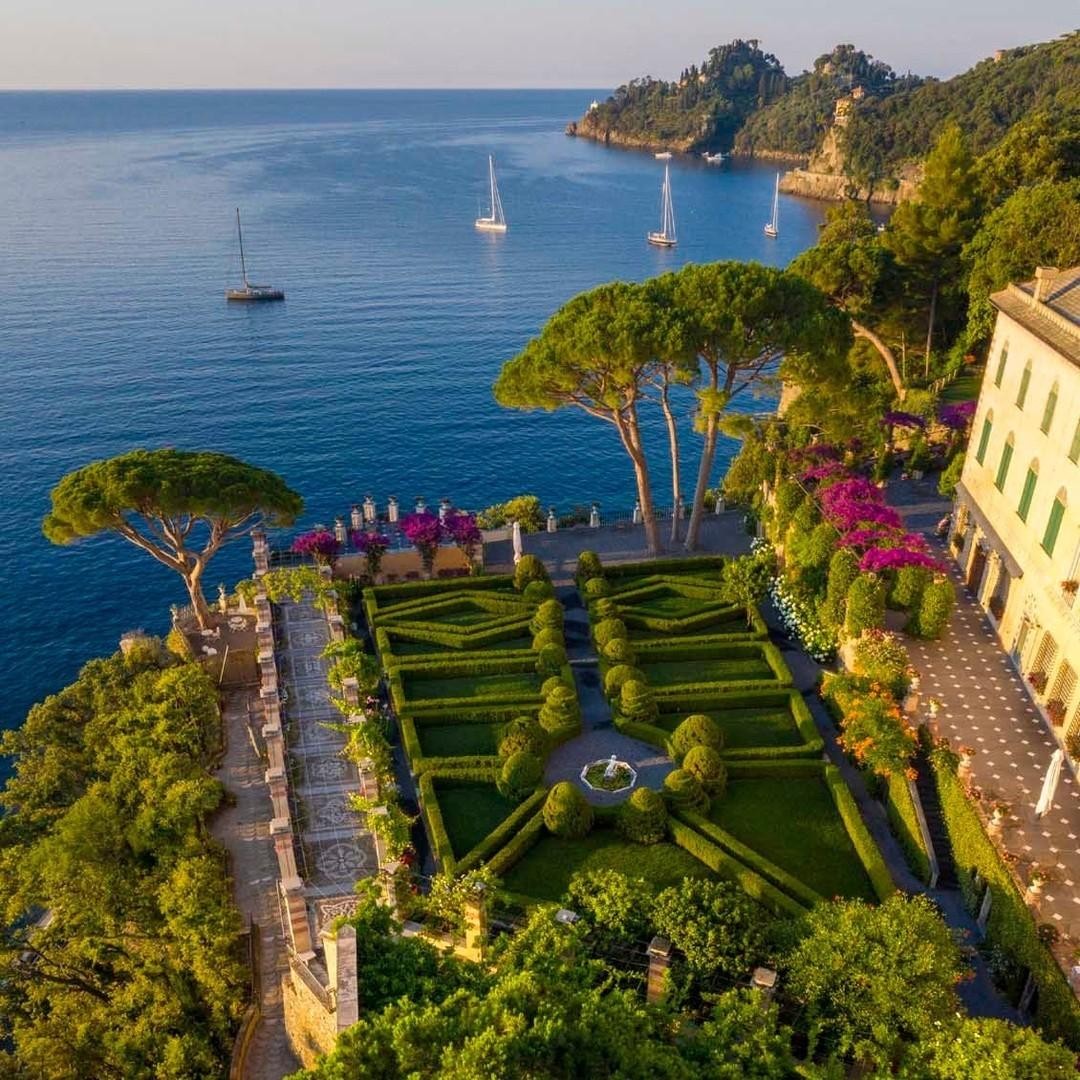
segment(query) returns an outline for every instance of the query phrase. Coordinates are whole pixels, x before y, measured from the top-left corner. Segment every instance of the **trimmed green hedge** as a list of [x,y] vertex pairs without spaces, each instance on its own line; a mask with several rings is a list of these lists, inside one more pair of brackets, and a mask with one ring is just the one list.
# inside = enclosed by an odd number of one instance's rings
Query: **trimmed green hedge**
[[726,831],[703,814],[681,809],[676,816],[777,887],[805,906],[810,907],[826,899],[796,877],[770,861]]
[[494,830],[458,862],[454,868],[454,873],[463,873],[476,867],[504,848],[513,838],[521,826],[536,815],[541,810],[549,789],[540,787],[524,801]]
[[628,563],[604,566],[604,574],[610,580],[642,576],[653,576],[667,574],[694,574],[700,571],[706,572],[719,572],[726,560],[723,556],[691,556],[678,558],[659,559],[641,563]]
[[[526,853],[545,833],[542,805],[503,846],[490,855],[487,864],[490,871],[497,876],[504,876],[507,870],[522,858]],[[543,794],[545,801],[548,791],[544,790]]]
[[444,624],[432,624],[412,623],[376,627],[376,643],[386,662],[388,657],[395,656],[392,643],[395,639],[410,642],[438,645],[442,647],[459,651],[472,651],[492,643],[513,638],[530,636],[528,615],[520,618],[516,617],[500,625],[462,632],[448,629]]
[[987,940],[1002,949],[1017,962],[1031,971],[1038,986],[1038,996],[1035,1019],[1047,1036],[1063,1038],[1073,1050],[1080,1049],[1080,1006],[1050,951],[1039,940],[1035,921],[1015,884],[1010,872],[986,834],[978,815],[955,774],[955,759],[941,751],[931,754],[931,761],[958,877],[969,910],[974,910],[979,899],[974,880],[976,871],[991,890],[992,899],[987,928]]
[[883,901],[895,893],[896,887],[882,855],[864,823],[854,798],[843,779],[839,769],[828,764],[824,771],[824,779],[830,790],[835,804],[856,852],[879,899]]
[[669,832],[673,842],[719,875],[736,883],[749,895],[777,914],[784,916],[801,917],[807,912],[806,907],[776,887],[755,871],[677,818],[669,818]]
[[[637,611],[631,606],[624,606],[620,603],[620,617],[628,628],[659,633],[678,633],[693,634],[719,624],[734,622],[741,628],[730,633],[713,635],[728,640],[761,640],[768,637],[768,631],[761,617],[755,613],[753,625],[747,626],[744,610],[741,606],[726,606],[680,617],[674,616],[663,617]],[[738,618],[732,618],[734,612]]]
[[912,872],[925,884],[929,884],[931,873],[930,859],[925,847],[916,809],[909,787],[907,777],[895,773],[887,777],[885,807],[890,826]]

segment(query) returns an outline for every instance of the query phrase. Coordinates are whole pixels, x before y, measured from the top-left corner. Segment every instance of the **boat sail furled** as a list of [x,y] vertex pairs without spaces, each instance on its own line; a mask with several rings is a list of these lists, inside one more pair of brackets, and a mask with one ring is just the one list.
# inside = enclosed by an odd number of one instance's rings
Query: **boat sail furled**
[[779,232],[778,225],[779,191],[780,173],[778,172],[776,176],[772,209],[772,215],[770,220],[764,227],[764,231],[765,235],[771,238],[776,238]]
[[493,155],[489,155],[490,204],[491,210],[490,216],[476,218],[475,226],[478,230],[503,233],[507,231],[507,225],[496,180],[494,161]]
[[236,219],[243,285],[238,288],[230,288],[225,290],[226,300],[232,302],[248,302],[281,301],[285,299],[284,290],[271,286],[250,283],[247,275],[241,223],[239,209],[236,208]]
[[675,222],[671,191],[670,174],[669,166],[665,166],[664,180],[662,187],[661,210],[661,225],[659,231],[647,233],[647,241],[651,244],[662,247],[674,247],[677,242]]

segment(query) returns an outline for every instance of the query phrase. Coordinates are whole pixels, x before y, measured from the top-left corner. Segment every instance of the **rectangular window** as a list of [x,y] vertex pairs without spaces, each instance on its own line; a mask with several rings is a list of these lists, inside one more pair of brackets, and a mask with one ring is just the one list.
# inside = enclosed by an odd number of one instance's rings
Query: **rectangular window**
[[994,379],[995,386],[999,388],[1001,387],[1005,370],[1008,352],[1008,343],[1006,342],[1002,347]]
[[1072,441],[1068,455],[1070,460],[1075,464],[1080,460],[1080,421],[1078,421],[1073,436]]
[[999,491],[1003,490],[1011,462],[1014,448],[1012,442],[1006,442],[1003,448],[995,481],[995,485]]
[[976,460],[980,465],[984,463],[986,453],[992,430],[992,423],[989,419],[985,419],[983,425],[976,454]]
[[1023,409],[1025,404],[1031,377],[1031,366],[1030,363],[1024,369],[1020,383],[1016,403],[1018,408]]
[[1065,511],[1065,507],[1060,499],[1055,499],[1050,514],[1042,544],[1044,550],[1048,555],[1052,555],[1057,541]]
[[1026,475],[1022,492],[1017,511],[1019,516],[1022,521],[1026,522],[1030,509],[1037,481],[1037,474],[1033,469],[1029,468]]
[[1041,425],[1041,431],[1045,434],[1049,433],[1053,419],[1058,397],[1058,390],[1056,382],[1048,394]]

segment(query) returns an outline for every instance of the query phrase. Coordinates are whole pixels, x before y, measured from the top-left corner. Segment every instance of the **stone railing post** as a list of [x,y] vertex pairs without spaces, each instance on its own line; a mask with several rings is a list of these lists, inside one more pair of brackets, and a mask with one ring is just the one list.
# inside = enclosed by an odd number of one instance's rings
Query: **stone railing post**
[[667,939],[655,935],[647,948],[647,954],[649,963],[647,981],[647,1003],[656,1004],[663,1000],[667,987],[667,973],[672,963],[673,947]]
[[350,924],[342,924],[335,933],[327,931],[322,934],[329,988],[333,995],[336,1006],[335,1021],[339,1033],[359,1020],[359,998],[356,930]]
[[763,967],[757,967],[752,974],[750,983],[751,989],[761,995],[762,1005],[770,1004],[775,994],[777,981],[777,971]]
[[483,959],[488,943],[488,914],[486,900],[486,886],[481,882],[476,884],[473,893],[466,901],[464,906],[465,928],[465,948],[479,960]]
[[280,769],[284,775],[284,741],[279,720],[274,722],[263,725],[261,731],[266,749],[268,770]]
[[558,527],[557,519],[554,507],[549,507],[549,509],[546,521],[546,531],[549,533],[554,533],[557,531]]
[[601,523],[599,504],[594,502],[591,508],[589,520],[589,526],[592,528],[599,528]]
[[265,532],[260,529],[252,532],[254,573],[257,578],[266,574],[269,570],[269,547]]
[[405,864],[398,860],[393,860],[386,863],[380,871],[380,885],[384,904],[390,908],[395,918],[403,921],[405,917],[402,901],[407,877]]
[[350,526],[353,531],[361,531],[363,524],[363,519],[359,505],[354,504],[351,508],[350,515]]
[[351,706],[360,706],[359,684],[358,679],[353,676],[342,679],[342,690],[345,702]]
[[273,809],[273,819],[285,819],[289,818],[288,789],[285,771],[283,767],[277,766],[266,770],[265,775],[265,780],[268,786]]

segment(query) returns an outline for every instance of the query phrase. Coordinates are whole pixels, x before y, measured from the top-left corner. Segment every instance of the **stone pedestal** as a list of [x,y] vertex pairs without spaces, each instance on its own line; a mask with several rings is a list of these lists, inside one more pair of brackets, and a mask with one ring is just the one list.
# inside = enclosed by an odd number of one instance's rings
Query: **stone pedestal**
[[479,960],[483,959],[488,943],[488,915],[486,901],[486,887],[482,884],[477,884],[473,894],[467,901],[464,908],[465,922],[465,948]]
[[288,795],[288,789],[285,771],[281,766],[265,770],[265,780],[268,786],[273,809],[274,819],[283,819],[289,817]]
[[344,924],[333,934],[327,933],[322,936],[330,991],[333,995],[336,1007],[335,1012],[336,1029],[340,1032],[356,1023],[359,1018],[359,999],[356,932],[354,927]]
[[269,559],[270,551],[265,532],[256,529],[252,534],[254,571],[256,577],[261,577],[269,571]]
[[752,972],[750,987],[762,996],[765,1003],[771,1002],[776,990],[777,978],[777,971],[763,967],[758,967]]
[[667,973],[672,963],[673,945],[666,939],[656,935],[651,941],[647,949],[647,954],[649,963],[647,981],[647,1001],[651,1004],[659,1003],[664,997],[667,987]]

